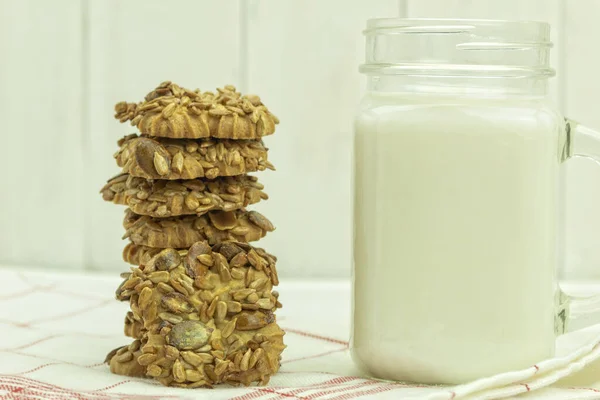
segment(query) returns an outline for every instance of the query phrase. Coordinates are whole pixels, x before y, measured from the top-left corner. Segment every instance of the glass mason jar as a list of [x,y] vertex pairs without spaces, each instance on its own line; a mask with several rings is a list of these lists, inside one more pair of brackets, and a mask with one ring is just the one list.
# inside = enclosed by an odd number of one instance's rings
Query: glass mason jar
[[562,261],[562,164],[572,156],[600,157],[599,134],[564,118],[547,99],[548,80],[555,72],[549,67],[550,27],[546,23],[475,20],[429,20],[377,19],[368,21],[366,63],[360,69],[368,78],[368,88],[355,121],[353,320],[351,345],[353,358],[364,371],[375,378],[439,384],[454,384],[531,366],[554,355],[556,334],[564,333],[568,318],[573,329],[597,321],[597,299],[586,300],[589,305],[581,307],[558,290],[556,270]]

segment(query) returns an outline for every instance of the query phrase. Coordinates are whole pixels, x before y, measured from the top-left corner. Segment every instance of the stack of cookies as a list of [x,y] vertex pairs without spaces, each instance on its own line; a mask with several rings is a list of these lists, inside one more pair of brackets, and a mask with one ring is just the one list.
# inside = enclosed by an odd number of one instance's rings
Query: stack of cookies
[[247,206],[268,198],[257,178],[246,173],[273,169],[261,138],[274,132],[278,120],[262,103],[258,96],[242,95],[232,86],[226,86],[215,93],[184,89],[171,82],[164,82],[138,103],[119,103],[115,106],[116,118],[123,122],[129,121],[142,133],[126,136],[118,142],[120,149],[114,156],[123,173],[111,179],[101,191],[104,200],[128,206],[124,220],[125,238],[130,239],[123,252],[124,261],[134,265],[116,291],[117,299],[129,302],[130,310],[125,317],[125,334],[135,340],[130,344],[114,350],[106,356],[112,372],[123,375],[154,378],[165,385],[188,387],[208,387],[220,383],[250,385],[253,381],[264,385],[279,368],[284,334],[275,321],[275,310],[281,306],[273,288],[278,282],[275,257],[248,243],[258,240],[275,229],[270,221],[258,212],[246,210]]

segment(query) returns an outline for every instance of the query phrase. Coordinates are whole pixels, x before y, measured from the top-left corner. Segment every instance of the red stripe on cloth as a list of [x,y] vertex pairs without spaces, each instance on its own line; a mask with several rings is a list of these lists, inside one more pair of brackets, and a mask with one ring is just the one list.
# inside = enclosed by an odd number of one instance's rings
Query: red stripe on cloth
[[22,375],[30,373],[35,372],[44,368],[55,365],[72,365],[80,367],[88,368],[92,368],[105,365],[103,364],[105,363],[99,363],[88,365],[82,365],[61,361],[56,361],[58,362],[53,362],[44,364],[32,369],[14,374],[15,375]]
[[291,393],[297,394],[306,391],[323,388],[328,388],[326,387],[333,388],[340,387],[350,382],[361,379],[362,378],[356,377],[351,377],[343,376],[345,377],[340,377],[329,380],[320,384],[313,385],[307,386],[293,390]]
[[36,319],[38,320],[33,320],[28,322],[29,325],[36,324],[43,322],[51,321],[55,321],[63,319],[85,313],[102,307],[110,303],[112,304],[114,300],[112,299],[106,299],[96,304],[91,306],[87,306],[81,309],[70,312],[63,314],[51,317]]
[[307,396],[306,399],[316,399],[323,396],[329,396],[336,393],[341,393],[369,386],[380,385],[379,387],[406,388],[421,387],[425,387],[429,388],[431,386],[419,385],[418,386],[399,383],[388,383],[374,380],[370,379],[363,382],[354,385],[342,387],[340,388],[327,390]]
[[317,385],[311,385],[314,387],[320,387],[328,385],[338,385],[356,380],[361,379],[360,377],[352,376],[341,376],[343,377],[338,377]]
[[55,334],[57,335],[49,335],[45,337],[23,345],[12,348],[4,349],[0,349],[0,351],[13,351],[20,350],[31,347],[37,344],[59,337],[63,336],[65,335],[61,335]]
[[368,395],[380,393],[392,390],[396,388],[396,385],[390,384],[391,385],[377,387],[369,390],[350,393],[345,394],[328,399],[330,400],[346,400]]
[[36,285],[18,292],[13,293],[6,295],[0,296],[0,301],[11,300],[16,298],[23,297],[36,293],[42,292],[52,288],[56,285],[54,284],[50,285]]
[[134,382],[130,380],[124,380],[112,385],[107,386],[103,388],[97,389],[93,392],[100,392],[109,390],[127,383]]
[[525,387],[528,393],[530,390],[531,390],[529,386],[527,385],[529,384],[522,383],[521,385]]
[[538,372],[540,368],[538,367],[540,366],[534,365],[533,366],[536,370],[536,374]]
[[32,388],[27,388],[16,385],[6,384],[0,384],[0,391],[4,392],[8,392],[10,393],[0,398],[5,399],[18,400],[33,399],[56,400],[69,399],[73,399],[73,397],[62,394],[48,394],[48,392],[42,392]]
[[600,393],[600,390],[593,388],[574,387],[569,387],[565,389],[574,390],[584,390],[591,391],[595,392]]
[[[69,330],[68,335],[79,336],[85,336],[101,338],[114,338],[114,335],[104,334],[92,333],[88,332],[76,331]],[[36,328],[31,327],[28,322],[19,322],[1,319],[0,320],[0,324],[5,324],[21,328],[32,329]],[[67,335],[66,333],[62,335]]]
[[48,363],[44,364],[32,369],[14,374],[15,375],[22,375],[34,372],[40,370],[49,366],[63,364],[59,362],[51,362],[53,363]]
[[346,346],[341,349],[333,350],[321,353],[312,356],[308,356],[287,360],[283,360],[280,364],[284,364],[305,360],[312,359],[343,351],[347,350],[349,348]]
[[350,344],[346,341],[345,341],[320,335],[308,332],[298,330],[289,328],[284,328],[282,327],[283,330],[287,332],[293,333],[301,336],[308,337],[321,340],[332,343],[340,344],[348,346]]
[[338,393],[350,392],[350,391],[374,385],[375,382],[366,381],[368,382],[362,382],[354,385],[350,385],[342,387],[333,388],[326,390],[321,391],[307,396],[304,398],[308,400],[317,399],[326,396],[332,395]]
[[261,397],[265,397],[265,393],[257,389],[251,388],[252,392],[242,395],[230,398],[229,400],[250,400],[255,399]]
[[229,400],[246,400],[253,399],[270,396],[274,394],[277,394],[286,399],[293,398],[293,399],[304,400],[304,398],[295,396],[295,395],[280,392],[274,389],[268,388],[253,388],[254,393],[249,393],[245,395],[232,398]]
[[[19,355],[45,361],[53,361],[50,363],[45,364],[45,367],[53,365],[69,365],[86,368],[93,368],[105,365],[105,363],[98,363],[87,365],[75,363],[53,358],[45,356],[43,357],[31,354],[23,353],[16,351],[6,351],[7,353]],[[34,371],[26,371],[19,374],[29,373]],[[13,376],[11,375],[5,375],[8,376]]]
[[12,376],[12,377],[6,375],[4,379],[0,378],[0,390],[6,385],[10,385],[14,389],[16,388],[21,389],[20,392],[34,392],[43,391],[46,393],[41,393],[42,398],[48,399],[47,394],[49,392],[55,394],[69,395],[71,397],[59,397],[62,398],[67,398],[71,399],[76,398],[82,400],[87,400],[81,393],[49,384],[27,378]]
[[[296,395],[312,390],[324,388],[338,388],[342,385],[349,382],[360,379],[361,378],[355,377],[338,377],[319,384],[311,385],[304,387],[299,388],[286,392],[287,394]],[[272,400],[282,399],[280,397]]]
[[8,320],[0,319],[0,323],[1,323],[17,327],[22,328],[29,328],[31,327],[27,324],[29,323],[21,322],[17,322]]
[[[286,392],[285,394],[289,396],[283,396],[281,393],[279,398],[288,398],[291,394],[291,396],[295,396],[299,392],[317,389],[331,385],[334,385],[358,379],[362,379],[357,377],[337,377],[321,383],[311,385]],[[264,388],[252,388],[253,392],[231,398],[230,400],[246,400],[255,399],[259,397],[265,396]],[[269,394],[273,394],[270,391]]]
[[[34,323],[35,324],[43,322],[60,320],[66,318],[84,313],[104,306],[107,304],[112,303],[112,300],[108,299],[99,303],[88,308],[83,309],[75,311],[65,314],[52,317],[44,318],[31,321],[27,322],[20,322],[0,319],[0,323],[10,325],[21,328],[32,328],[31,324]],[[69,332],[72,334],[83,334],[91,336],[102,337],[111,337],[108,335],[99,335],[82,332]]]
[[268,388],[260,388],[256,390],[258,390],[264,393],[265,392],[272,394],[277,394],[284,397],[285,398],[290,398],[304,400],[304,398],[303,397],[299,397],[294,395],[283,392],[280,392],[276,390]]
[[98,338],[110,339],[114,339],[115,335],[113,333],[112,335],[108,334],[102,334],[86,332],[76,331],[70,331],[69,330],[68,335],[78,336],[79,337],[84,336]]
[[[71,399],[75,398],[83,400],[94,399],[107,399],[124,398],[131,399],[144,399],[148,400],[153,399],[178,398],[180,396],[166,395],[155,396],[147,395],[137,395],[121,393],[101,393],[94,391],[78,391],[65,388],[26,377],[20,377],[0,374],[0,389],[5,385],[9,385],[26,390],[46,390],[41,398],[48,399],[54,398],[61,399]],[[53,397],[68,393],[69,397]],[[48,395],[50,392],[52,395]]]

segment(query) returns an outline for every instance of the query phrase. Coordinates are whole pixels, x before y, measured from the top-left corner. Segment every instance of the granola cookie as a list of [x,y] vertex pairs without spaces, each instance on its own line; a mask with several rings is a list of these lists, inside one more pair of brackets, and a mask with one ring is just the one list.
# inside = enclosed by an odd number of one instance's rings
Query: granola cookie
[[137,362],[137,358],[143,354],[140,349],[141,341],[136,339],[130,345],[117,348],[113,350],[106,356],[105,363],[109,364],[112,373],[133,377],[145,377],[145,368]]
[[200,216],[185,216],[166,218],[153,218],[149,216],[140,216],[128,209],[124,219],[124,225],[126,232],[123,238],[128,238],[135,244],[158,248],[186,248],[198,241],[207,240],[211,245],[221,242],[231,240],[249,242],[258,240],[275,229],[269,220],[261,214],[255,211],[247,211],[243,209],[232,211],[211,211]]
[[274,170],[274,166],[267,160],[267,149],[260,140],[224,140],[216,141],[211,139],[205,140],[179,140],[143,137],[134,134],[123,137],[118,143],[120,147],[114,156],[123,173],[128,173],[134,176],[149,179],[168,179],[166,180],[204,178],[213,179],[220,176],[233,176],[268,169]]
[[224,177],[209,181],[197,179],[193,180],[148,180],[126,174],[121,174],[109,180],[101,191],[104,200],[111,201],[116,204],[127,205],[136,214],[157,217],[166,217],[195,214],[200,215],[212,210],[233,211],[269,198],[262,190],[264,186],[258,182],[256,177],[245,175],[234,177]]
[[[122,252],[122,257],[124,261],[132,265],[138,266],[139,265],[145,264],[153,257],[164,249],[150,247],[141,245],[137,245],[133,243],[129,242],[125,247]],[[188,250],[176,249],[179,252]]]
[[[249,385],[253,382],[266,385],[270,376],[279,370],[284,332],[276,323],[274,311],[281,306],[278,300],[279,295],[272,287],[278,283],[275,258],[261,249],[240,242],[226,242],[211,246],[206,242],[196,242],[188,250],[164,249],[127,274],[116,292],[117,299],[130,302],[132,318],[140,324],[140,352],[135,360],[145,369],[145,375],[156,379],[166,385],[189,387],[208,387],[220,383]],[[117,361],[111,361],[111,370],[117,371]],[[123,362],[130,362],[129,356],[122,356]]]
[[204,138],[211,137],[221,139],[259,139],[264,136],[274,133],[276,124],[280,121],[264,105],[257,95],[241,95],[234,86],[228,85],[223,88],[218,88],[217,93],[209,92],[194,91],[180,87],[176,84],[167,81],[162,83],[155,89],[146,95],[144,101],[137,103],[118,102],[115,106],[115,118],[122,122],[131,121],[131,125],[137,127],[141,133],[150,136],[174,138]]

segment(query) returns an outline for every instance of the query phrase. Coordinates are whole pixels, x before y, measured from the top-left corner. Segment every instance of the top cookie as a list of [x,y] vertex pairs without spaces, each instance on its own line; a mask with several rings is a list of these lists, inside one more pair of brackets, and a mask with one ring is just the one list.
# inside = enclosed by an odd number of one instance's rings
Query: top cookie
[[222,89],[218,88],[217,93],[188,90],[168,81],[162,83],[154,90],[145,96],[145,100],[137,104],[124,102],[120,102],[115,105],[115,118],[122,122],[131,121],[131,125],[137,126],[141,133],[145,135],[160,137],[197,139],[210,137],[224,139],[257,139],[275,132],[275,126],[279,121],[262,103],[259,97],[255,95],[241,95],[234,86],[228,85]]

